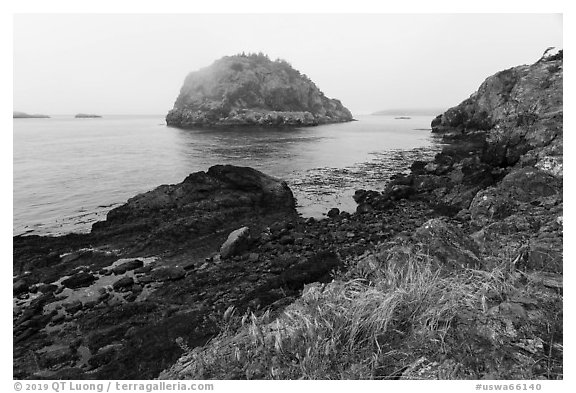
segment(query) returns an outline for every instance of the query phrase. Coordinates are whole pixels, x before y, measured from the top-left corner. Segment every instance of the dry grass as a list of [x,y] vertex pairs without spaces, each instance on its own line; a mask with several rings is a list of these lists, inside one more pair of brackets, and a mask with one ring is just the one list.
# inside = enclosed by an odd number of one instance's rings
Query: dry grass
[[442,277],[425,256],[414,256],[400,266],[390,261],[379,260],[380,266],[369,281],[362,279],[337,280],[323,287],[318,284],[308,287],[302,297],[274,321],[269,321],[269,314],[235,317],[232,309],[228,310],[224,318],[227,323],[221,334],[205,347],[192,350],[179,364],[185,370],[178,376],[198,379],[210,378],[336,379],[395,378],[422,355],[433,353],[440,356],[445,350],[445,338],[455,317],[460,313],[486,313],[490,297],[505,297],[512,288],[509,267],[505,265],[490,272],[466,269]]

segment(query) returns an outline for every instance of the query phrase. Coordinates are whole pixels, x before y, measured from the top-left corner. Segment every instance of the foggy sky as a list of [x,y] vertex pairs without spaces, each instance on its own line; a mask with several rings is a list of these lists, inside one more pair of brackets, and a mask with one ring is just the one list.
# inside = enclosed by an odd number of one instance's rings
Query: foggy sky
[[21,14],[14,16],[14,110],[53,115],[84,112],[103,114],[164,114],[172,107],[186,74],[209,65],[218,58],[242,52],[265,52],[272,59],[283,58],[304,74],[308,75],[328,97],[337,98],[356,115],[391,108],[446,108],[456,105],[473,93],[486,77],[508,67],[535,62],[548,46],[562,47],[562,16],[550,14],[454,14],[400,15],[388,14],[312,15],[268,14],[258,15],[159,15],[51,14],[39,15]]

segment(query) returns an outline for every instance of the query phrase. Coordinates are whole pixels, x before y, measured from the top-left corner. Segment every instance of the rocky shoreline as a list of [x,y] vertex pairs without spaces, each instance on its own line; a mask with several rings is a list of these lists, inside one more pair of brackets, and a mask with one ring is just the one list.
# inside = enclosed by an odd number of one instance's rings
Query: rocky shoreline
[[[230,309],[237,315],[262,315],[280,325],[293,312],[349,283],[358,281],[378,287],[383,268],[402,271],[409,260],[423,255],[435,271],[434,278],[499,276],[499,286],[467,290],[468,307],[434,321],[434,329],[444,329],[442,349],[429,339],[424,347],[412,340],[418,326],[396,325],[379,344],[378,362],[365,373],[339,370],[335,365],[319,370],[315,378],[406,378],[505,379],[562,378],[562,69],[562,57],[554,54],[530,66],[521,66],[489,78],[469,100],[438,117],[431,126],[448,144],[432,161],[414,161],[409,175],[394,175],[383,191],[358,190],[353,198],[359,205],[354,215],[332,209],[325,220],[305,219],[296,214],[294,197],[286,184],[250,168],[218,166],[191,175],[180,184],[164,186],[135,197],[109,213],[106,221],[95,224],[90,234],[59,237],[20,236],[14,237],[14,378],[38,379],[257,378],[297,378],[306,365],[287,349],[259,360],[241,358],[231,348],[250,348],[243,323],[230,329]],[[279,332],[263,329],[262,343]]]
[[192,111],[180,109],[172,109],[166,117],[167,125],[183,128],[219,128],[242,127],[272,127],[276,128],[285,127],[299,127],[314,126],[331,123],[340,123],[353,121],[352,117],[331,117],[319,115],[314,115],[308,111],[302,112],[259,110],[239,109],[228,114],[227,116],[216,119],[212,119],[201,111]]
[[[339,223],[359,220],[362,229],[380,225],[392,233],[362,247],[360,256],[339,254],[345,267],[330,283],[306,285],[301,296],[279,313],[234,318],[234,310],[228,310],[224,331],[207,345],[187,350],[176,364],[162,373],[159,378],[196,379],[359,379],[563,379],[563,273],[562,70],[562,51],[527,66],[516,67],[489,77],[469,99],[436,118],[431,127],[449,143],[431,162],[414,161],[409,175],[396,175],[381,192],[358,190],[354,198],[358,204],[357,214],[341,219],[337,211],[330,212],[331,219]],[[408,224],[396,233],[398,224]]]
[[[330,211],[326,220],[304,219],[296,214],[293,197],[285,184],[249,168],[221,166],[192,175],[179,185],[162,187],[132,199],[125,205],[111,211],[106,221],[95,224],[91,234],[60,237],[19,236],[14,238],[14,272],[19,272],[14,284],[15,306],[14,324],[15,344],[14,374],[20,378],[115,378],[119,379],[152,378],[175,361],[182,352],[176,341],[179,337],[188,345],[198,345],[218,333],[218,318],[232,304],[238,309],[258,311],[268,308],[278,310],[295,299],[305,284],[318,281],[328,282],[331,271],[342,266],[343,257],[360,255],[369,247],[398,233],[407,233],[421,224],[429,213],[424,204],[408,205],[401,201],[393,209],[402,219],[390,229],[382,223],[397,221],[384,212],[359,215]],[[243,226],[249,227],[251,234],[247,248],[239,255],[221,259],[220,247],[232,230]],[[132,369],[133,363],[142,361],[142,368]],[[281,195],[269,194],[275,188],[281,191]],[[35,370],[36,364],[45,365],[45,369]],[[178,221],[171,214],[185,217]]]

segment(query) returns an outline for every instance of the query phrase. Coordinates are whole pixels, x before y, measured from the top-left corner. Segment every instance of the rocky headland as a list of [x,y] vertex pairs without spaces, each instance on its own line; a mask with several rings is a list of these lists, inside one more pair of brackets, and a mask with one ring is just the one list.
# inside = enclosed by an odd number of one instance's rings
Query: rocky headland
[[311,126],[328,123],[344,122],[353,120],[351,112],[343,106],[339,100],[327,98],[309,78],[293,68],[290,64],[282,60],[273,61],[263,54],[241,55],[222,57],[210,66],[189,74],[186,78],[173,108],[165,118],[168,125],[185,128],[200,127],[220,127],[243,126],[275,127],[288,126]]
[[408,174],[393,175],[384,190],[358,190],[353,198],[359,204],[354,215],[331,209],[324,220],[299,218],[292,193],[285,183],[249,168],[218,166],[190,175],[180,184],[163,186],[134,198],[109,213],[106,220],[93,226],[91,234],[56,237],[22,236],[14,237],[14,378],[122,379],[177,378],[201,379],[328,378],[423,379],[563,379],[562,238],[563,234],[562,107],[563,60],[561,51],[529,66],[516,67],[488,78],[473,96],[433,120],[433,131],[444,138],[446,145],[433,161],[414,161]]

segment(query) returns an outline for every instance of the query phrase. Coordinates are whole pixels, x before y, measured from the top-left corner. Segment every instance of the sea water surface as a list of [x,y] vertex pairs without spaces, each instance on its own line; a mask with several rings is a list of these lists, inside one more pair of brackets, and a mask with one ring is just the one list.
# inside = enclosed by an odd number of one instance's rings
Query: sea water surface
[[421,116],[398,120],[391,116],[359,116],[355,122],[290,129],[262,129],[254,128],[185,130],[166,126],[163,116],[109,116],[93,119],[76,119],[71,116],[59,116],[46,119],[14,119],[13,172],[14,190],[13,233],[53,235],[74,232],[88,232],[93,223],[104,219],[107,212],[136,194],[148,191],[162,184],[180,183],[189,173],[207,170],[211,165],[228,164],[253,167],[273,176],[286,180],[297,198],[299,212],[304,216],[322,217],[331,206],[352,212],[357,207],[351,197],[358,188],[382,189],[393,173],[407,170],[414,159],[427,159],[440,148],[428,129],[433,116]]

